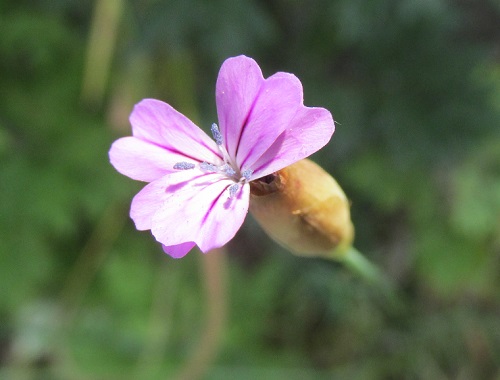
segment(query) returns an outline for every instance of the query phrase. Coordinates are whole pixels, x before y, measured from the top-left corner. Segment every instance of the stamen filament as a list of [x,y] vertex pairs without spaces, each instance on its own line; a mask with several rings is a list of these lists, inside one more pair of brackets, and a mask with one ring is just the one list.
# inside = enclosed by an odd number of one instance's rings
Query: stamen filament
[[253,172],[251,169],[246,169],[240,172],[237,166],[228,153],[221,133],[216,123],[213,123],[211,127],[212,135],[223,158],[224,164],[219,166],[205,161],[200,163],[199,166],[202,171],[206,173],[221,173],[234,180],[236,182],[227,188],[231,197],[234,197],[240,188],[240,185],[249,181]]

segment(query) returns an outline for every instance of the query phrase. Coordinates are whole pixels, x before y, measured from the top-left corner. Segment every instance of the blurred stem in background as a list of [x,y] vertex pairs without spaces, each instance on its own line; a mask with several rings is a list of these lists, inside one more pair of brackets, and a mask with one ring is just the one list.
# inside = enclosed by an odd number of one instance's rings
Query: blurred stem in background
[[91,26],[86,58],[82,92],[82,100],[86,105],[100,106],[103,100],[106,90],[110,73],[122,12],[124,5],[123,0],[97,0],[94,10]]
[[218,249],[205,254],[201,254],[201,261],[203,269],[204,288],[206,293],[206,304],[207,310],[205,326],[198,343],[191,355],[186,361],[175,378],[178,380],[190,380],[202,378],[204,374],[208,371],[212,362],[216,359],[221,341],[223,336],[226,319],[227,310],[226,293],[226,273],[225,269],[227,252],[223,249]]
[[[208,370],[212,362],[216,359],[219,346],[223,336],[226,319],[227,297],[226,291],[227,287],[225,270],[227,257],[227,252],[222,247],[205,254],[198,253],[202,269],[203,288],[205,292],[206,306],[206,315],[204,327],[196,347],[179,370],[176,379],[181,380],[201,379]],[[176,104],[176,108],[186,115],[198,125],[200,125],[196,104],[195,92],[196,74],[194,69],[193,60],[189,52],[174,52],[165,58],[166,64],[163,71],[165,83],[163,83],[167,90],[172,103]]]
[[56,341],[56,357],[58,360],[56,368],[62,374],[71,374],[78,365],[73,360],[68,349],[69,337],[73,323],[81,309],[84,298],[88,291],[96,275],[103,266],[112,246],[119,236],[122,231],[127,219],[123,204],[111,204],[106,210],[87,241],[73,267],[70,271],[66,281],[63,285],[62,291],[59,299],[61,311],[60,315],[61,321],[59,328],[59,341]]

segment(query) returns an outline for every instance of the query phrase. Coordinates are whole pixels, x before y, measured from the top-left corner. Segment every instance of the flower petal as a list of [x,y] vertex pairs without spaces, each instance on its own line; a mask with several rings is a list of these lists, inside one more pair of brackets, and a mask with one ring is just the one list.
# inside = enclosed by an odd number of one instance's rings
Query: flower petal
[[117,171],[135,180],[150,182],[174,171],[173,166],[177,162],[190,160],[182,155],[168,151],[157,145],[134,137],[125,137],[119,139],[113,143],[109,152],[110,161]]
[[327,110],[323,108],[315,108],[302,106],[286,129],[276,140],[273,144],[252,166],[254,170],[250,179],[255,179],[260,178],[277,171],[314,153],[328,143],[335,129],[334,122],[331,113]]
[[163,205],[153,216],[151,231],[158,241],[167,246],[172,246],[194,241],[204,253],[222,246],[232,239],[242,224],[248,211],[249,199],[249,184],[243,185],[234,197],[229,197],[228,187],[235,183],[218,174],[205,174],[204,176],[198,177],[186,182],[182,188],[178,188],[168,196]]
[[245,56],[238,56],[226,60],[222,65],[218,75],[216,86],[216,100],[219,126],[228,152],[231,157],[236,157],[236,152],[240,138],[241,130],[245,124],[247,117],[259,91],[264,81],[262,73],[257,63],[252,59]]
[[163,248],[164,252],[174,258],[181,258],[185,256],[195,245],[195,243],[193,242],[188,242],[177,245],[171,246],[167,246],[163,245]]
[[236,161],[240,168],[252,168],[255,162],[276,140],[289,125],[299,109],[302,105],[303,93],[301,83],[294,75],[286,73],[278,73],[265,80],[261,88],[247,117],[246,121],[241,130],[240,139],[237,152]]
[[262,156],[289,125],[295,115],[302,106],[303,92],[301,83],[293,74],[279,72],[266,79],[263,78],[260,68],[253,59],[243,56],[227,59],[223,64],[217,80],[216,97],[220,128],[229,154],[236,162],[240,169],[253,168],[255,161]]
[[161,101],[153,99],[144,99],[140,103],[136,104],[133,111],[130,116],[134,136],[138,138],[156,145],[172,153],[182,155],[187,158],[200,162],[204,161],[213,162],[218,162],[221,160],[219,151],[214,141],[204,132],[186,117],[167,104]]
[[130,215],[134,222],[138,230],[147,230],[152,228],[152,219],[154,215],[163,205],[168,198],[172,196],[175,191],[181,191],[184,185],[188,182],[206,175],[198,169],[183,171],[178,171],[158,179],[145,186],[133,199],[131,204]]
[[147,184],[138,194],[136,194],[132,200],[130,211],[130,217],[134,222],[137,230],[146,230],[151,229],[152,222],[152,218],[155,213],[162,205],[165,199],[165,190],[167,186],[165,183],[167,176]]

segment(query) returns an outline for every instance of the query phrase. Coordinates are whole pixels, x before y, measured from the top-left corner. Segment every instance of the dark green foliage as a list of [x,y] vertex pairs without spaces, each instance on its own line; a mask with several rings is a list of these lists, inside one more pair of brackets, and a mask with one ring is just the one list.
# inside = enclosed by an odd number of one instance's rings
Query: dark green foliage
[[245,54],[256,58],[267,76],[278,70],[295,73],[303,82],[306,104],[328,107],[338,124],[331,143],[313,158],[335,176],[351,199],[357,246],[397,284],[399,301],[394,304],[341,266],[326,261],[293,257],[267,238],[250,217],[228,248],[228,301],[230,309],[220,354],[208,373],[207,379],[391,379],[498,378],[500,363],[500,81],[498,55],[500,9],[495,1],[388,0],[240,1],[124,1],[104,104],[81,101],[86,51],[93,9],[92,2],[67,1],[7,2],[0,4],[0,378],[33,372],[39,378],[167,378],[179,369],[198,345],[207,309],[204,277],[198,251],[181,260],[168,259],[148,232],[137,232],[128,217],[130,199],[142,186],[116,173],[106,155],[113,139],[131,132],[120,122],[141,97],[160,97],[206,126],[215,121],[214,83],[220,63],[230,55]]

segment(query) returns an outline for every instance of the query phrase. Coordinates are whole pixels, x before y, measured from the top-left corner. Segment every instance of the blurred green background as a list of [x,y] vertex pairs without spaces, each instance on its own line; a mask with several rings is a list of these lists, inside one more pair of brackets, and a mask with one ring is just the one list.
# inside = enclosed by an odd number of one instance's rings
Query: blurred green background
[[[497,0],[213,0],[95,0],[4,0],[0,5],[0,378],[5,379],[433,379],[500,379],[500,6]],[[137,232],[127,214],[132,196],[143,186],[117,173],[108,162],[107,152],[112,141],[131,132],[127,119],[134,103],[145,97],[161,98],[206,127],[216,120],[214,92],[218,69],[226,57],[243,54],[256,58],[266,77],[277,71],[294,72],[303,82],[306,105],[328,107],[338,124],[331,143],[313,157],[338,180],[351,200],[357,247],[393,280],[398,290],[398,302],[389,302],[379,291],[337,263],[294,257],[268,238],[250,217],[225,251],[203,256],[195,250],[182,260],[169,259],[148,232]]]

